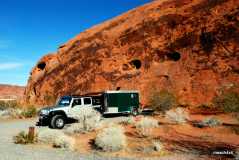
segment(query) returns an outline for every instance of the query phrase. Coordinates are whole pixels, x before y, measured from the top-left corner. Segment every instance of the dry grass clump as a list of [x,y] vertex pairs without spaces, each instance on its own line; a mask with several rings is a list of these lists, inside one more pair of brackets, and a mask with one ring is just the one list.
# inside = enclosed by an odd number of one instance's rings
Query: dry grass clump
[[168,119],[173,122],[180,124],[182,123],[186,123],[189,118],[188,112],[186,112],[183,108],[179,108],[178,106],[178,108],[167,111],[165,115],[167,119]]
[[71,137],[64,135],[61,136],[56,139],[55,140],[53,143],[53,147],[58,148],[63,148],[67,149],[74,150],[75,140]]
[[0,110],[5,110],[11,108],[20,108],[20,105],[18,101],[0,101]]
[[70,127],[65,128],[64,132],[71,135],[71,134],[86,133],[86,131],[84,127],[83,123],[74,123],[69,126]]
[[26,144],[33,143],[37,142],[37,134],[33,135],[32,136],[27,133],[23,131],[22,131],[15,136],[13,138],[15,144]]
[[20,109],[20,105],[18,101],[0,101],[0,117],[3,118],[17,118],[21,117],[21,115],[22,109]]
[[100,132],[98,133],[96,137],[95,142],[96,147],[103,150],[104,151],[118,151],[124,149],[126,146],[126,137],[124,133],[124,129],[120,126],[116,125],[115,126],[111,126],[107,128],[105,128]]
[[9,108],[5,110],[0,110],[0,117],[3,118],[23,118],[22,113],[22,109],[16,108]]
[[153,146],[155,151],[159,152],[163,150],[164,148],[163,144],[158,140],[157,141],[153,141]]
[[201,122],[201,125],[204,127],[215,127],[221,125],[222,123],[220,120],[214,117],[210,117],[205,119]]
[[5,118],[30,118],[36,116],[37,112],[37,110],[35,106],[28,106],[24,108],[26,109],[22,109],[25,107],[21,107],[20,103],[16,101],[7,101],[9,102],[0,101],[0,117]]
[[139,121],[136,123],[136,128],[153,128],[158,127],[158,121],[156,119],[144,117],[145,118],[143,118]]
[[168,154],[167,150],[165,148],[163,143],[159,140],[155,140],[152,142],[154,151],[157,151],[155,152],[159,153],[160,156],[164,156]]
[[101,114],[92,108],[90,107],[81,107],[77,112],[73,112],[73,118],[75,118],[78,122],[73,124],[69,127],[67,127],[65,132],[69,134],[79,133],[83,133],[92,131],[98,128],[101,117]]
[[124,125],[132,125],[136,123],[134,117],[132,116],[128,117],[121,117],[119,121],[118,122],[119,124]]
[[63,148],[72,150],[74,149],[75,141],[73,138],[66,135],[61,131],[60,130],[44,129],[45,130],[41,130],[38,134],[38,141],[41,143],[47,144],[51,144],[54,147],[59,148]]
[[235,160],[238,160],[239,158],[239,149],[238,149],[235,154]]
[[152,132],[152,128],[154,128],[158,127],[158,121],[152,118],[147,118],[145,117],[143,118],[135,124],[135,125],[138,130],[139,135],[143,136],[141,137],[146,137],[150,136]]
[[36,107],[32,106],[30,106],[28,107],[21,112],[21,115],[26,118],[31,118],[36,116],[37,115],[37,111]]

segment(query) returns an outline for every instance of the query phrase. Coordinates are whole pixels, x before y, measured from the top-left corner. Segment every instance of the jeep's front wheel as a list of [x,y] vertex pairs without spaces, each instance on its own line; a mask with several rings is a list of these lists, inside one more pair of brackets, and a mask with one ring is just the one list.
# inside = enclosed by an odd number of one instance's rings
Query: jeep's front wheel
[[52,116],[51,123],[51,127],[55,129],[62,129],[64,127],[65,123],[65,117],[61,115],[57,115],[53,117]]

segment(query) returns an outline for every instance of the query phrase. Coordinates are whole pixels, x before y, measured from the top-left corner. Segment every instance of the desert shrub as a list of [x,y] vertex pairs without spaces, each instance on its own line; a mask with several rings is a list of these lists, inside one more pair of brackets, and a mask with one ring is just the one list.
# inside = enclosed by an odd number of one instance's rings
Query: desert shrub
[[30,134],[24,132],[24,131],[19,132],[21,133],[17,133],[19,134],[13,137],[14,143],[19,144],[26,144],[33,143],[37,142],[37,137],[36,133],[33,137],[29,135]]
[[200,123],[202,125],[200,126],[207,127],[215,127],[221,125],[222,123],[220,120],[214,117],[209,117],[205,119]]
[[235,154],[235,160],[238,160],[239,158],[239,150],[237,150]]
[[53,147],[58,148],[64,148],[72,150],[74,149],[75,140],[71,137],[64,135],[63,135],[59,137],[53,141]]
[[2,117],[6,118],[10,117],[10,112],[7,110],[0,110],[0,117]]
[[153,128],[158,127],[158,121],[152,118],[149,118],[145,117],[143,118],[139,121],[136,123],[136,128]]
[[82,107],[76,112],[72,112],[72,117],[79,121],[78,122],[78,123],[72,125],[66,129],[66,132],[71,133],[80,133],[87,132],[95,130],[98,126],[101,118],[101,114],[97,111],[90,107]]
[[47,143],[49,144],[53,142],[54,142],[57,137],[60,137],[64,135],[64,133],[59,130],[43,129],[44,130],[40,130],[38,134],[38,140],[40,143],[44,143],[48,144]]
[[143,137],[149,137],[152,133],[152,128],[158,127],[158,121],[154,119],[150,118],[143,118],[135,124],[136,127],[138,131],[138,134]]
[[0,101],[0,110],[6,110],[7,108],[4,101]]
[[163,150],[164,147],[162,143],[158,140],[157,141],[153,141],[153,144],[154,150],[159,152]]
[[131,117],[123,117],[117,122],[122,125],[126,125],[135,124],[135,122],[134,117],[130,116]]
[[221,94],[223,95],[217,96],[214,100],[214,104],[219,107],[225,112],[227,113],[234,112],[239,112],[239,94],[235,92],[228,92],[226,93]]
[[22,114],[22,110],[19,108],[8,108],[8,109],[1,111],[0,112],[0,117],[5,118],[21,118],[22,117],[21,112]]
[[95,142],[96,147],[103,150],[104,151],[118,151],[124,149],[126,146],[126,137],[124,133],[124,129],[120,126],[111,126],[107,128],[105,128],[100,132],[98,133],[96,137]]
[[59,148],[63,148],[72,150],[74,149],[75,141],[73,138],[66,135],[61,131],[59,130],[43,129],[45,130],[41,130],[38,134],[38,141],[41,143],[47,144],[51,144],[54,147]]
[[84,127],[83,123],[74,123],[70,125],[70,126],[66,128],[64,132],[68,134],[72,134],[85,133],[86,131]]
[[19,108],[20,106],[19,102],[15,101],[0,101],[0,110],[5,110],[11,108]]
[[152,128],[139,128],[138,127],[137,132],[140,137],[150,137],[151,136],[153,131],[152,132]]
[[156,111],[160,111],[164,112],[168,110],[177,105],[176,97],[171,93],[169,91],[163,90],[161,91],[153,91],[153,92],[149,98],[149,103],[153,110],[154,109]]
[[36,116],[37,112],[37,110],[34,106],[30,106],[28,107],[21,112],[21,115],[26,118],[30,118]]
[[169,118],[169,120],[180,124],[181,123],[185,123],[189,117],[188,113],[182,108],[179,108],[178,106],[178,108],[167,111],[165,115],[168,120]]

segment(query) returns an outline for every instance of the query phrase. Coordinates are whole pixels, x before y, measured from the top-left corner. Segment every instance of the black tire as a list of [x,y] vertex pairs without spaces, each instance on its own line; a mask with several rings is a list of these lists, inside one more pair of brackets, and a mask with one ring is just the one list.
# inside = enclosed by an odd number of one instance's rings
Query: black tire
[[52,117],[51,122],[49,127],[55,129],[60,129],[64,128],[65,122],[65,117],[61,115],[54,115],[56,116]]
[[131,115],[136,116],[140,113],[139,112],[138,108],[134,107],[133,106],[131,113]]

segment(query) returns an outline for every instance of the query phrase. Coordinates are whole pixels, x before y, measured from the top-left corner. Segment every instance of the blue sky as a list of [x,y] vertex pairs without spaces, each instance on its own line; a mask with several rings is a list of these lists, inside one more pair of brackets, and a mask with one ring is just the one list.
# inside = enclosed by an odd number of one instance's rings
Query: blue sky
[[7,0],[1,1],[0,10],[0,84],[7,84],[26,85],[29,74],[32,68],[39,59],[45,54],[55,52],[58,46],[64,43],[86,29],[103,22],[129,10],[151,1],[149,0],[82,0]]

